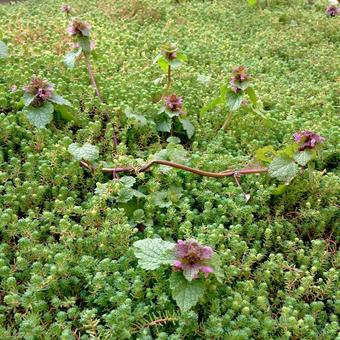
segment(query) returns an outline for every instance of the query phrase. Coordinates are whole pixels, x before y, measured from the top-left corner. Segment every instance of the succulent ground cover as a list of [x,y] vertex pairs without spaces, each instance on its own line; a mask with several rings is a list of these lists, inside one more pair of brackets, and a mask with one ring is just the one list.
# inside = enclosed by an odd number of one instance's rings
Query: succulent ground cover
[[[340,36],[338,11],[324,1],[259,1],[252,7],[245,1],[96,0],[63,2],[53,0],[0,5],[0,339],[336,339],[339,335],[339,251],[339,102]],[[83,21],[70,21],[74,16]]]

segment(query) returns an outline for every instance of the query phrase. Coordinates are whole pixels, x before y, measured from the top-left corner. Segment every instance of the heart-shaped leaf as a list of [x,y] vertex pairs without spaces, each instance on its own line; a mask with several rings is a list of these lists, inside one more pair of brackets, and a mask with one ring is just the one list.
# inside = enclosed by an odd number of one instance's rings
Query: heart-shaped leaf
[[233,91],[229,91],[227,95],[228,103],[229,107],[231,111],[235,111],[240,107],[242,103],[243,97],[242,93],[234,93]]
[[59,105],[71,106],[71,103],[67,100],[60,96],[56,94],[54,94],[49,98],[49,102],[50,101]]
[[80,49],[69,52],[64,58],[64,63],[66,66],[66,67],[71,69],[75,67],[76,60],[79,56],[80,55],[82,50]]
[[293,155],[294,159],[299,165],[304,166],[311,160],[313,159],[313,152],[310,150],[306,149],[302,151],[299,151]]
[[205,290],[204,283],[200,280],[194,280],[190,281],[186,280],[181,272],[173,272],[170,277],[170,287],[172,292],[172,296],[181,310],[183,312],[188,310],[197,304],[198,300],[203,296]]
[[92,161],[96,160],[99,156],[99,151],[98,147],[94,146],[89,143],[85,143],[83,146],[79,146],[78,143],[73,143],[69,145],[68,150],[76,160],[85,160]]
[[47,124],[51,122],[53,118],[54,107],[52,103],[45,101],[42,106],[37,107],[29,106],[25,109],[26,113],[26,115],[31,124],[40,129],[40,128],[44,128]]
[[270,176],[278,179],[278,180],[288,182],[292,180],[298,172],[299,168],[292,158],[283,155],[275,158],[270,164],[268,170],[269,170],[269,174]]
[[148,270],[153,270],[159,268],[163,264],[171,264],[174,260],[173,250],[175,246],[175,243],[165,241],[159,238],[154,239],[146,239],[137,241],[133,243],[134,249],[134,254],[138,259],[138,263],[141,268]]
[[187,135],[189,139],[193,136],[195,129],[195,128],[192,123],[188,120],[184,119],[180,119],[181,122],[184,130],[185,130]]

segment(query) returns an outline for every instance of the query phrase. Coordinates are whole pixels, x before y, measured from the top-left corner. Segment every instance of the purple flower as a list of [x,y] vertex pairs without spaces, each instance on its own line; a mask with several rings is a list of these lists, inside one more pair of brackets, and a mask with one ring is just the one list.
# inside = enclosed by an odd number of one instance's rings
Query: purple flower
[[91,26],[90,24],[86,22],[76,18],[71,21],[67,29],[67,33],[68,32],[70,36],[80,36],[89,37],[91,28]]
[[185,113],[182,109],[183,103],[183,98],[181,97],[179,97],[175,94],[173,94],[165,98],[165,103],[166,109],[167,109],[174,112],[178,112],[182,114],[186,114]]
[[326,8],[326,14],[329,16],[334,17],[338,15],[339,15],[340,11],[340,8],[335,5],[331,5]]
[[45,80],[37,77],[33,77],[28,85],[24,87],[24,91],[30,95],[35,97],[31,105],[36,106],[41,106],[43,102],[47,100],[52,97],[54,89],[52,84],[49,83]]
[[17,86],[16,85],[12,85],[10,90],[13,94],[14,93],[17,91]]
[[325,138],[310,131],[307,131],[307,130],[300,133],[296,133],[293,135],[294,139],[295,142],[299,144],[299,151],[303,151],[306,149],[314,149],[318,143],[321,143],[325,141]]
[[63,4],[61,7],[61,11],[67,14],[69,14],[71,11],[71,6],[67,4]]
[[240,86],[242,83],[243,82],[249,81],[251,79],[251,75],[248,74],[248,67],[244,66],[241,66],[234,68],[232,72],[232,78],[231,76],[230,82],[231,88],[233,92],[237,93],[241,91],[241,87]]
[[182,271],[185,277],[190,281],[199,277],[199,272],[204,273],[205,277],[208,277],[209,273],[213,272],[213,268],[209,265],[209,261],[213,255],[213,251],[211,247],[205,246],[200,245],[197,241],[193,240],[186,241],[178,240],[178,241],[175,247],[175,255],[176,259],[173,263],[173,267],[175,271]]
[[171,61],[172,60],[176,59],[177,55],[178,48],[177,47],[175,44],[167,44],[162,47],[161,54],[163,54],[167,60]]

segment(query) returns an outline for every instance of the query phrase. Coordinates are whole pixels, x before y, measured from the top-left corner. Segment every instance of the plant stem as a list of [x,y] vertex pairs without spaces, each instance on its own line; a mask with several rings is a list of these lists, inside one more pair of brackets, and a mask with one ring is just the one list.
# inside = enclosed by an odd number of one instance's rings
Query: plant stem
[[230,111],[227,115],[226,119],[225,120],[221,129],[224,130],[226,130],[227,126],[228,126],[232,118],[232,111]]
[[84,53],[86,62],[86,64],[88,72],[92,85],[95,90],[95,92],[97,96],[102,103],[104,103],[103,97],[102,97],[96,82],[95,77],[93,72],[89,55],[86,53]]
[[[84,53],[88,72],[92,85],[95,90],[95,92],[101,103],[105,103],[105,102],[101,94],[96,82],[93,70],[91,64],[91,62],[89,54],[85,53]],[[115,150],[117,150],[118,144],[118,139],[114,124],[113,125],[113,130],[114,128],[113,135],[113,142]],[[107,110],[105,110],[107,121],[110,121],[110,116]]]
[[[254,174],[264,173],[268,172],[268,168],[244,168],[239,170],[235,170],[229,169],[224,171],[218,172],[211,172],[203,170],[190,167],[180,164],[168,161],[162,160],[153,160],[138,168],[131,166],[126,167],[106,168],[102,168],[101,171],[105,173],[112,173],[127,172],[136,174],[140,172],[144,172],[150,169],[154,164],[158,164],[167,166],[175,168],[194,173],[198,175],[203,176],[217,178]],[[95,171],[95,167],[85,161],[80,161],[80,165],[85,168],[91,171]]]
[[171,65],[168,65],[168,71],[167,76],[168,74],[167,79],[167,84],[165,92],[167,94],[171,86]]

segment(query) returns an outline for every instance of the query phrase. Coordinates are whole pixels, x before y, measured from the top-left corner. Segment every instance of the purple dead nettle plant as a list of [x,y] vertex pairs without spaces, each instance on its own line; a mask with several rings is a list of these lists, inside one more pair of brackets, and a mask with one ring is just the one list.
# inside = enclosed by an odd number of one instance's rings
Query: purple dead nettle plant
[[67,15],[67,16],[71,13],[72,9],[70,5],[66,4],[63,4],[60,9],[61,9],[61,11]]
[[91,26],[89,23],[78,18],[73,18],[70,22],[67,28],[67,32],[73,39],[73,51],[69,52],[64,58],[64,62],[67,67],[71,69],[75,67],[75,63],[79,57],[84,56],[85,61],[89,76],[93,87],[97,96],[101,102],[104,102],[103,98],[98,87],[94,74],[91,63],[91,54],[94,48],[94,42],[90,38]]
[[220,95],[202,108],[200,113],[204,114],[217,106],[225,107],[227,106],[229,110],[221,129],[226,130],[235,112],[242,106],[257,114],[263,119],[267,119],[262,113],[255,91],[252,85],[252,77],[249,72],[249,67],[241,65],[232,70],[232,73],[227,83],[223,84],[220,88]]
[[304,131],[299,133],[295,133],[293,136],[294,140],[299,146],[299,151],[303,151],[307,149],[311,150],[317,148],[317,146],[325,141],[325,138],[313,132],[306,130]]
[[172,84],[172,70],[180,67],[187,60],[187,56],[179,51],[178,47],[173,43],[167,43],[162,46],[160,51],[154,60],[154,63],[157,63],[160,67],[167,75],[167,83],[165,91],[165,94],[167,94]]
[[189,139],[193,136],[195,129],[193,125],[189,120],[185,118],[187,114],[183,108],[183,97],[177,96],[174,92],[174,94],[164,97],[164,102],[161,108],[158,113],[157,126],[158,131],[171,133],[173,126],[177,124],[181,125],[186,134]]
[[326,14],[331,17],[335,17],[340,14],[340,7],[337,6],[339,5],[329,5],[326,9]]
[[173,263],[173,267],[175,271],[182,271],[185,278],[189,281],[199,278],[199,273],[202,272],[207,279],[209,273],[213,273],[213,268],[209,265],[209,261],[213,255],[213,251],[211,247],[205,246],[200,245],[197,241],[193,240],[186,241],[178,240],[175,249],[175,259]]
[[221,262],[218,255],[211,247],[202,245],[194,239],[184,240],[179,240],[175,243],[163,240],[159,238],[147,239],[136,241],[133,245],[134,253],[138,260],[138,264],[142,269],[149,270],[154,270],[159,268],[163,265],[167,265],[171,267],[172,271],[170,275],[170,287],[173,297],[182,311],[187,310],[194,306],[203,295],[206,289],[209,289],[209,284],[215,279],[222,284],[223,274],[221,270]]
[[66,108],[71,106],[70,102],[55,93],[54,85],[49,82],[45,79],[39,77],[33,76],[29,84],[23,88],[24,92],[23,98],[24,106],[24,110],[29,121],[38,128],[45,127],[53,118],[53,113],[58,112],[62,118],[69,120],[73,118]]
[[293,142],[281,150],[277,151],[276,152],[272,146],[267,146],[257,151],[256,156],[256,160],[264,164],[268,163],[268,172],[270,176],[284,183],[284,184],[279,185],[277,190],[273,193],[278,195],[286,190],[287,186],[299,173],[303,173],[307,170],[311,179],[313,177],[314,163],[321,155],[321,147],[326,139],[323,137],[311,131],[305,130],[306,131],[298,132],[293,134]]

